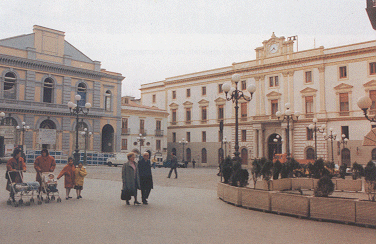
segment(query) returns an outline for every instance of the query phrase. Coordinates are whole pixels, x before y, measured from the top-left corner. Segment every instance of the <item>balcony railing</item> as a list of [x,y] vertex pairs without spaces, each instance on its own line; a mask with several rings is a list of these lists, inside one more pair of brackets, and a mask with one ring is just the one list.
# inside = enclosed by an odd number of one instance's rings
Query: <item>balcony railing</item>
[[130,128],[122,128],[122,135],[129,135],[131,131],[130,132]]
[[159,129],[155,130],[155,136],[163,137],[162,136],[164,135],[164,131],[162,130],[157,130]]

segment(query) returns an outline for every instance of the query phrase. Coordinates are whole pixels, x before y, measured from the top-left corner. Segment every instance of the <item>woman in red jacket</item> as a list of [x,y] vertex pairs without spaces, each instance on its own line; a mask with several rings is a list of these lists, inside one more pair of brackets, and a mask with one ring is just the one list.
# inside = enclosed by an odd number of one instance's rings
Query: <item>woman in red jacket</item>
[[68,158],[68,163],[62,170],[59,174],[57,178],[58,179],[59,179],[64,175],[65,177],[64,182],[64,186],[66,189],[66,200],[73,197],[69,197],[70,191],[74,186],[75,180],[75,170],[76,168],[73,163],[73,158],[71,157]]
[[25,172],[26,170],[26,165],[23,158],[21,156],[21,151],[19,148],[15,148],[13,152],[13,157],[7,161],[6,167],[7,169],[6,178],[7,176],[7,183],[6,188],[9,192],[10,190],[10,186],[9,188],[10,180],[9,178],[8,180],[8,171],[13,183],[22,183],[22,173],[17,173],[13,171],[21,170]]

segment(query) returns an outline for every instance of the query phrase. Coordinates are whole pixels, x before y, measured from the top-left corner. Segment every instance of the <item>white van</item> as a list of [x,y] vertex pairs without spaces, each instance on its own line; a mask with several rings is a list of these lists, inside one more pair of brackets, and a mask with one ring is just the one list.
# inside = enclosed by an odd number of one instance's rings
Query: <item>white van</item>
[[117,167],[118,165],[122,165],[126,162],[128,161],[127,156],[125,153],[117,153],[113,156],[115,157],[111,157],[106,160],[106,164],[110,167],[113,166]]

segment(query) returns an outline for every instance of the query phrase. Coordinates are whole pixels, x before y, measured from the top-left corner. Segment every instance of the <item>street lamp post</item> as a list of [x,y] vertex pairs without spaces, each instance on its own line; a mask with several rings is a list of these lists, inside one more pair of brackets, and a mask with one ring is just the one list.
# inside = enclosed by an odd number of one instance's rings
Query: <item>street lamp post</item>
[[376,114],[374,117],[370,118],[367,113],[367,111],[372,105],[372,101],[368,96],[364,96],[360,98],[359,98],[357,102],[358,107],[363,110],[365,118],[371,122],[376,122]]
[[232,76],[232,80],[235,84],[235,88],[229,83],[226,82],[222,87],[224,92],[225,92],[226,98],[227,101],[231,101],[236,104],[235,105],[235,153],[234,151],[235,159],[239,162],[240,162],[239,151],[238,130],[239,123],[238,122],[238,111],[239,109],[238,102],[240,99],[244,99],[246,101],[251,101],[252,99],[253,94],[256,90],[256,87],[252,84],[247,87],[247,91],[250,93],[250,97],[247,97],[242,91],[238,89],[237,85],[241,78],[240,74],[233,74]]
[[329,130],[330,134],[328,136],[324,131],[323,135],[325,139],[326,140],[330,140],[331,142],[331,149],[332,157],[332,161],[334,164],[334,160],[333,145],[333,140],[335,140],[337,135],[336,132],[333,132],[333,128],[329,128]]
[[[342,133],[341,138],[337,138],[336,140],[338,144],[338,155],[341,155],[341,145],[343,145],[343,149],[345,148],[349,140],[348,137],[347,139],[345,134],[343,134]],[[341,161],[342,163],[342,160]]]
[[83,115],[87,115],[89,113],[89,109],[93,106],[89,103],[86,103],[84,107],[78,105],[78,101],[82,100],[80,95],[76,95],[75,98],[76,103],[70,102],[68,102],[68,106],[71,114],[72,115],[76,116],[76,141],[74,157],[74,163],[77,165],[80,159],[78,145],[78,132],[79,114],[82,113]]
[[186,138],[182,138],[182,141],[179,141],[179,145],[180,143],[183,147],[182,160],[183,163],[185,163],[185,156],[184,158],[185,154],[184,156],[185,150],[186,149],[184,149],[186,144],[189,142],[184,139]]
[[283,113],[279,111],[276,112],[276,115],[279,121],[281,118],[281,122],[286,121],[287,121],[287,133],[286,137],[287,141],[286,143],[287,159],[289,162],[290,158],[290,134],[289,136],[290,128],[290,121],[292,122],[297,121],[299,116],[300,116],[300,112],[299,111],[295,111],[294,114],[290,109],[290,103],[285,103],[286,111]]
[[84,165],[87,165],[87,155],[88,139],[91,137],[92,133],[93,132],[88,132],[87,128],[84,128],[84,131],[81,132],[81,135],[84,137],[85,141],[84,156]]
[[141,149],[142,145],[146,139],[147,138],[143,137],[141,133],[140,133],[138,137],[136,138],[139,144],[140,148],[140,158],[142,154],[141,152]]
[[313,120],[313,124],[311,124],[307,127],[314,132],[315,148],[314,159],[317,160],[317,132],[324,133],[324,131],[326,127],[326,125],[324,124],[321,125],[321,127],[317,127],[317,120],[318,122],[317,118],[314,118]]
[[24,134],[26,130],[27,132],[30,128],[28,125],[27,127],[25,122],[22,122],[22,125],[16,127],[17,131],[19,131],[21,136],[21,154],[23,158],[24,156],[24,139],[25,135]]

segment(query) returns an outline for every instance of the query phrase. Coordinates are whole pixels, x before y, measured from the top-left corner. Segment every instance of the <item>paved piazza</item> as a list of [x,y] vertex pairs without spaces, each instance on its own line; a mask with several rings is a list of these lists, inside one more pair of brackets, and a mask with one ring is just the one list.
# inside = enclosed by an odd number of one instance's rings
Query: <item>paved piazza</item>
[[[376,243],[376,229],[334,223],[314,221],[244,209],[223,202],[216,197],[216,185],[220,179],[215,168],[178,169],[179,179],[166,179],[169,169],[163,168],[153,169],[154,185],[149,201],[150,205],[126,206],[124,201],[120,201],[121,177],[121,167],[87,166],[88,175],[85,181],[82,200],[75,199],[65,200],[65,190],[63,186],[63,179],[59,179],[58,188],[63,199],[61,203],[52,202],[48,204],[25,206],[16,208],[5,204],[9,195],[5,188],[5,165],[1,164],[0,169],[3,185],[0,189],[0,229],[1,243]],[[35,177],[33,166],[27,165],[28,169],[25,175],[25,181],[33,181]],[[57,165],[56,174],[62,169],[62,165]]]

